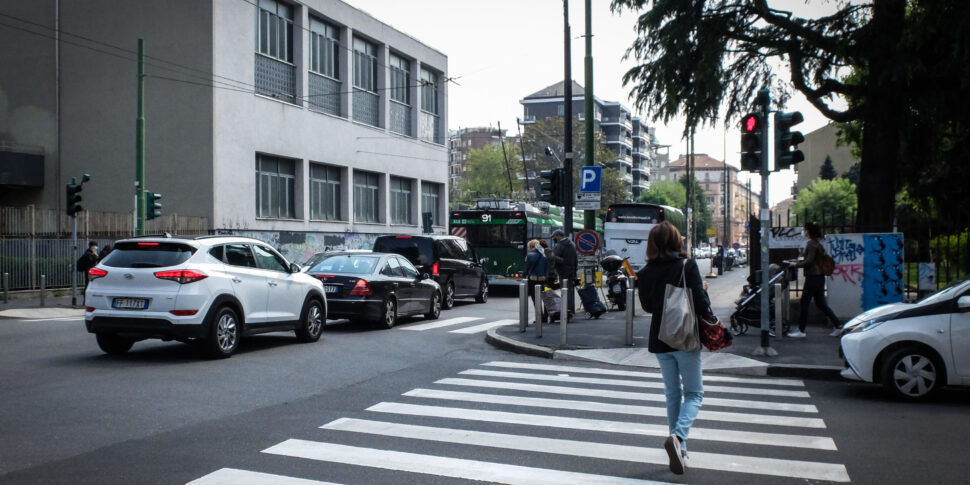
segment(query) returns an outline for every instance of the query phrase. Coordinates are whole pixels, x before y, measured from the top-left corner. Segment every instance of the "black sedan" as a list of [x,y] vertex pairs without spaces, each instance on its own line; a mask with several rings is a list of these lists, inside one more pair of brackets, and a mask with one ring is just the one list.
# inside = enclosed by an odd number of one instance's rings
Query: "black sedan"
[[427,275],[421,275],[406,258],[394,254],[342,251],[328,253],[305,272],[324,282],[328,305],[328,318],[374,321],[387,328],[393,327],[399,317],[421,314],[428,319],[436,319],[440,316],[442,298],[439,285]]

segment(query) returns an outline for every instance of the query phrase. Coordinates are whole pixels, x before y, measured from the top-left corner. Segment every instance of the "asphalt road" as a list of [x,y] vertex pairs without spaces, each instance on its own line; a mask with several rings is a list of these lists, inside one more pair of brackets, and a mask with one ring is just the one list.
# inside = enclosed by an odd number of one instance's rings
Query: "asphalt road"
[[970,443],[970,391],[948,389],[930,403],[910,404],[889,400],[877,387],[841,382],[746,379],[739,381],[713,374],[705,377],[705,405],[692,433],[688,474],[672,475],[659,448],[666,430],[660,382],[653,370],[526,357],[497,350],[484,343],[484,327],[502,319],[515,319],[517,305],[512,298],[494,296],[486,306],[463,302],[442,314],[439,327],[415,318],[390,331],[346,324],[330,325],[318,344],[297,344],[292,334],[269,334],[244,341],[238,354],[224,361],[205,360],[189,345],[151,341],[138,343],[127,356],[103,356],[80,320],[0,321],[0,483],[208,484],[219,483],[459,484],[473,479],[503,483],[814,483],[849,480],[855,483],[965,483],[965,451]]

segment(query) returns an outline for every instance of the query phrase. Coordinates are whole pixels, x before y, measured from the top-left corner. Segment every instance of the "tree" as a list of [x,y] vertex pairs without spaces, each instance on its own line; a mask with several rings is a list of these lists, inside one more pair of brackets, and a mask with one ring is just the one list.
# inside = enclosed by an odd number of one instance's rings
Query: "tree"
[[846,224],[851,218],[857,207],[856,187],[847,178],[837,178],[832,180],[817,179],[807,188],[800,191],[791,207],[791,219],[794,224],[800,225],[810,221],[815,221],[827,226],[838,226]]
[[[506,149],[508,153],[508,165],[506,165],[506,158],[500,146],[487,145],[479,149],[473,149],[468,152],[466,165],[465,178],[462,184],[464,199],[471,200],[477,197],[494,197],[509,198],[512,192],[521,188],[521,182],[517,180],[521,170],[521,164],[516,147],[507,145]],[[510,190],[509,181],[511,171],[512,188]]]
[[[692,242],[693,246],[706,241],[706,233],[707,229],[713,227],[713,218],[707,200],[707,195],[695,177],[691,177],[691,197],[693,200],[693,218],[694,236]],[[686,191],[688,183],[688,178],[686,174],[679,179],[679,184],[683,187],[686,201]],[[687,214],[686,205],[683,206],[685,215]]]
[[858,186],[860,169],[861,167],[858,162],[849,167],[849,168],[846,172],[841,175],[841,177],[847,179],[851,183],[856,186]]
[[[792,88],[802,93],[823,115],[838,123],[857,122],[861,128],[861,164],[859,190],[859,220],[866,227],[888,229],[893,220],[895,195],[900,186],[920,182],[921,178],[899,174],[941,171],[933,180],[966,185],[968,175],[959,166],[970,152],[970,101],[963,93],[970,80],[970,36],[966,36],[970,4],[964,0],[877,0],[856,4],[839,1],[836,13],[816,19],[801,18],[769,5],[767,0],[612,0],[613,11],[643,11],[636,24],[639,35],[627,53],[639,63],[623,76],[639,109],[667,122],[679,114],[687,118],[685,132],[703,122],[716,122],[723,107],[729,120],[750,110],[756,90],[771,86],[780,107],[786,104],[789,94],[767,61],[786,63]],[[932,164],[917,163],[914,141],[917,147],[938,146]],[[836,99],[847,101],[848,107],[842,111],[831,106]],[[913,196],[931,195],[933,190],[919,190]]]
[[666,205],[674,207],[682,208],[686,206],[686,190],[684,185],[674,181],[660,180],[652,183],[647,191],[642,191],[637,201],[643,203]]
[[824,180],[831,180],[836,178],[837,174],[834,168],[831,158],[827,155],[820,170],[820,178]]

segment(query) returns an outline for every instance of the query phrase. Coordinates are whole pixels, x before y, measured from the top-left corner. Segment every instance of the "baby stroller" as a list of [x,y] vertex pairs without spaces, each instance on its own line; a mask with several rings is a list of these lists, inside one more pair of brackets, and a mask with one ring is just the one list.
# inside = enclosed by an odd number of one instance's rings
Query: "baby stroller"
[[[735,335],[743,335],[748,331],[749,327],[760,328],[761,322],[761,285],[755,285],[750,277],[749,284],[744,286],[739,299],[736,300],[736,310],[730,317],[730,331]],[[769,283],[769,288],[776,284],[781,284],[783,289],[787,291],[789,282],[787,269],[775,264],[771,264],[768,271],[771,276]],[[769,291],[769,333],[774,336],[775,328],[774,295]],[[783,331],[788,332],[788,323],[783,321]]]

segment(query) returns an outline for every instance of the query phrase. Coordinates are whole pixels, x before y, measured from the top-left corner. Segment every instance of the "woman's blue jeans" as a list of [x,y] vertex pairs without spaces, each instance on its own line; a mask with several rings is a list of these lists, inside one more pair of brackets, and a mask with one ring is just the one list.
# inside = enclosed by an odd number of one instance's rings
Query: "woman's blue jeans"
[[686,450],[686,444],[690,428],[697,415],[702,404],[703,396],[703,391],[701,361],[701,351],[690,352],[677,351],[673,352],[656,354],[663,379],[669,431],[680,438],[683,450]]

